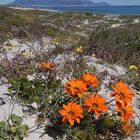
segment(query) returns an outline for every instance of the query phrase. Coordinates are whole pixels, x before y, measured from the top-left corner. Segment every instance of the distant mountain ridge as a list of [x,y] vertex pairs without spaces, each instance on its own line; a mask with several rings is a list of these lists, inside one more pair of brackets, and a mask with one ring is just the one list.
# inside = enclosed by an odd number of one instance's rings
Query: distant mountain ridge
[[105,2],[102,2],[96,3],[90,0],[16,0],[13,2],[9,4],[13,5],[24,6],[41,5],[84,5],[99,6],[109,6],[109,4]]

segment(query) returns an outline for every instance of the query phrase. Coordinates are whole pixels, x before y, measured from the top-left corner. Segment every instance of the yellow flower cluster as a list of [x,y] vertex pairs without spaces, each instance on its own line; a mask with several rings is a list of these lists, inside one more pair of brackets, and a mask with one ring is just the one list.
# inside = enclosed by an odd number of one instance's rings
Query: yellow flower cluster
[[134,65],[130,65],[129,68],[131,70],[138,70],[138,67]]
[[13,38],[12,37],[12,33],[10,32],[8,32],[7,37],[9,39]]
[[81,46],[77,48],[76,47],[76,52],[81,53],[83,52],[83,47]]
[[96,55],[95,54],[91,54],[91,56],[95,57]]
[[16,46],[12,45],[8,45],[6,46],[5,47],[6,52],[7,51],[10,51]]
[[30,50],[24,50],[26,51],[21,54],[26,58],[29,58],[33,56],[35,54]]

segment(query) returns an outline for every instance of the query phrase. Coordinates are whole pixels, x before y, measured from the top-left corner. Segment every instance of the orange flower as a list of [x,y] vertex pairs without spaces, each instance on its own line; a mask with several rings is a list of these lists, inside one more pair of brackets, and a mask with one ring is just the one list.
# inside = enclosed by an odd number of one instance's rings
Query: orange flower
[[113,94],[112,92],[110,96],[112,96],[110,97],[116,96],[116,100],[119,101],[120,101],[124,104],[126,105],[132,102],[132,98],[134,95],[133,91],[128,89],[128,87],[124,82],[120,81],[119,82],[115,84],[113,88],[114,90]]
[[122,105],[121,109],[119,106],[119,108],[117,107],[116,111],[120,113],[121,117],[121,121],[126,123],[126,125],[129,125],[129,120],[134,120],[133,114],[136,112],[133,111],[133,107],[132,106],[128,106]]
[[123,103],[121,103],[118,101],[116,101],[116,108],[117,106],[116,111],[120,114],[121,118],[122,126],[122,130],[124,131],[126,135],[128,135],[132,133],[134,128],[135,127],[131,126],[131,121],[134,120],[134,116],[132,116],[136,113],[133,111],[133,107],[131,106],[127,106]]
[[134,130],[134,126],[130,125],[126,125],[125,123],[122,123],[122,130],[124,131],[125,135],[132,135]]
[[59,110],[59,112],[63,117],[62,122],[64,122],[68,121],[72,127],[74,125],[74,121],[77,121],[75,122],[80,123],[80,118],[83,118],[83,114],[82,116],[83,110],[80,105],[75,104],[77,103],[69,102],[67,105],[63,104],[63,107],[64,109]]
[[99,117],[102,112],[107,112],[107,105],[105,105],[105,99],[100,96],[101,95],[95,94],[97,95],[93,94],[89,97],[91,98],[86,98],[85,100],[87,108],[88,108],[88,112],[94,112],[97,118]]
[[86,93],[87,89],[87,84],[81,80],[70,80],[69,83],[65,84],[66,88],[65,92],[69,92],[71,96],[78,95],[79,98],[82,98],[83,94],[87,95],[87,91]]
[[86,82],[88,86],[90,86],[94,87],[94,88],[98,86],[99,83],[97,78],[96,75],[89,73],[85,73],[82,77],[83,81],[85,81]]
[[52,70],[55,66],[55,64],[50,62],[43,62],[41,63],[40,63],[39,67],[41,68],[39,69],[46,70]]

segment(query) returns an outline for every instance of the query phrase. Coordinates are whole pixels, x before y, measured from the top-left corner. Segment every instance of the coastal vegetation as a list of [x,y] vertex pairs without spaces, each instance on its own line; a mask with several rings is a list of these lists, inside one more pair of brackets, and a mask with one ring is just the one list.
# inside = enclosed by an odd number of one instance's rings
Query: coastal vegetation
[[[87,51],[94,48],[94,53],[96,53],[98,58],[99,56],[106,61],[113,63],[122,63],[126,65],[133,64],[138,66],[140,61],[139,60],[140,51],[139,46],[140,40],[139,35],[139,31],[140,25],[135,23],[135,19],[139,21],[139,16],[122,16],[117,18],[117,16],[113,18],[108,18],[103,15],[93,15],[89,13],[76,13],[72,12],[62,13],[56,13],[44,11],[32,10],[23,10],[1,7],[0,10],[0,16],[1,22],[0,27],[1,35],[0,33],[1,41],[2,42],[6,41],[6,39],[8,32],[12,33],[13,38],[17,38],[22,39],[26,38],[30,40],[31,39],[37,39],[42,37],[47,36],[54,38],[58,42],[64,44],[69,40],[73,42],[79,42],[86,46]],[[118,26],[118,28],[115,28],[115,25]],[[60,31],[61,33],[57,35]],[[97,47],[99,51],[96,50]]]
[[[88,13],[68,12],[55,12],[14,7],[0,7],[0,73],[1,85],[6,87],[7,93],[2,94],[8,99],[10,98],[10,103],[1,98],[4,104],[12,106],[9,116],[3,117],[5,120],[0,120],[0,140],[21,140],[28,136],[33,135],[36,130],[43,128],[43,132],[39,134],[39,139],[47,134],[55,139],[80,140],[104,140],[123,139],[129,136],[135,137],[139,130],[139,122],[135,121],[139,118],[140,97],[139,99],[140,89],[140,23],[140,16],[123,16],[101,15],[96,15]],[[32,126],[24,120],[29,119],[32,123],[32,116],[36,116]],[[22,114],[18,116],[18,112],[17,106],[21,106]]]

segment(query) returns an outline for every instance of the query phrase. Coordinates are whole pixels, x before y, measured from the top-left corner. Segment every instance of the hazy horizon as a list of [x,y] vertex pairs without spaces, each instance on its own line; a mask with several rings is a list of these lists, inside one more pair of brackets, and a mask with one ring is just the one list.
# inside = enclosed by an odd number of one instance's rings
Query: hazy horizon
[[[140,0],[133,0],[135,1],[129,0],[91,0],[94,2],[106,2],[112,5],[112,6],[123,5],[121,6],[125,5],[128,6],[132,5],[136,5],[134,6],[140,5]],[[4,5],[14,1],[15,0],[0,0],[0,5]]]

